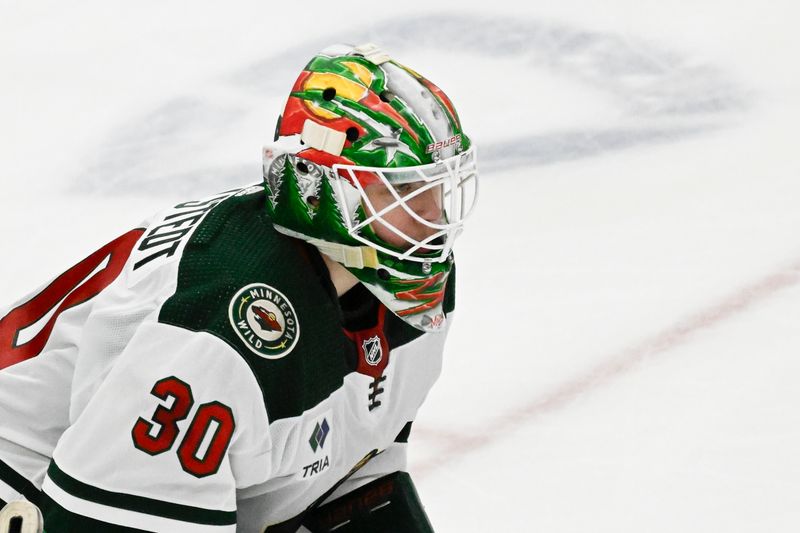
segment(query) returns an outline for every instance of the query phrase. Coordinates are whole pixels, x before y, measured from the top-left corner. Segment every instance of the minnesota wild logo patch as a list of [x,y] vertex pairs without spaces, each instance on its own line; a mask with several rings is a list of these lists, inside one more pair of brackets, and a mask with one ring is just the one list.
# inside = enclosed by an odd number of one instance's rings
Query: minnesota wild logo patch
[[290,301],[280,292],[271,286],[261,283],[254,283],[241,288],[231,301],[229,308],[230,323],[238,335],[251,351],[262,357],[269,359],[278,359],[287,355],[294,347],[299,337],[299,325],[295,311]]

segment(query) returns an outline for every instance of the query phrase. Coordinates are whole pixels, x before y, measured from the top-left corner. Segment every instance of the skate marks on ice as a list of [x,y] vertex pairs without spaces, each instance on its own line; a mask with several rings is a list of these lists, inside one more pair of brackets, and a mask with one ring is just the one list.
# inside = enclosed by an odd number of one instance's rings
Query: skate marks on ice
[[373,36],[399,47],[409,42],[423,49],[457,50],[465,55],[510,60],[524,73],[540,72],[584,86],[602,94],[618,113],[618,121],[602,129],[581,127],[556,131],[543,131],[537,127],[537,117],[525,111],[524,102],[529,98],[559,101],[558,95],[542,94],[535,85],[516,87],[505,84],[503,71],[475,73],[476,91],[496,97],[486,107],[489,113],[497,106],[512,106],[524,103],[516,109],[520,122],[530,123],[530,132],[514,136],[513,143],[497,137],[479,137],[485,133],[477,130],[482,172],[555,163],[588,157],[640,145],[675,141],[722,126],[733,116],[747,108],[751,97],[748,90],[714,66],[695,63],[693,59],[646,42],[608,33],[595,32],[552,22],[498,18],[488,20],[465,17],[422,18],[408,21],[408,28],[387,26]]
[[459,431],[444,431],[423,426],[415,427],[416,441],[428,450],[424,458],[411,466],[417,476],[429,476],[468,455],[485,449],[502,440],[514,439],[519,429],[539,417],[567,407],[574,401],[611,383],[639,367],[644,361],[663,356],[708,330],[758,306],[777,294],[800,284],[800,259],[746,285],[741,286],[724,297],[667,326],[656,334],[633,343],[621,350],[598,358],[598,363],[534,397],[527,402],[505,410],[502,415],[489,419],[481,420],[480,429],[466,428]]
[[[748,90],[717,67],[696,62],[692,57],[645,42],[614,34],[597,32],[551,22],[463,15],[454,17],[407,17],[379,23],[361,32],[349,31],[314,40],[267,57],[238,71],[222,73],[195,94],[173,97],[150,112],[113,128],[98,156],[74,181],[71,190],[117,195],[209,191],[260,180],[261,170],[257,155],[239,160],[221,145],[255,137],[254,148],[271,140],[274,116],[282,107],[287,93],[305,59],[331,42],[377,42],[412,65],[413,58],[456,50],[466,58],[503,60],[497,71],[476,71],[472,79],[475,93],[494,95],[490,104],[477,112],[477,118],[506,106],[522,124],[530,124],[530,131],[516,132],[512,143],[501,133],[481,130],[480,124],[473,124],[474,136],[480,144],[482,170],[492,172],[524,166],[543,165],[584,158],[637,146],[677,141],[730,124],[748,106],[751,96]],[[537,116],[523,105],[527,97],[556,100],[558,95],[544,94],[534,86],[515,87],[506,81],[509,63],[523,75],[536,73],[567,80],[598,92],[613,106],[618,119],[603,128],[576,127],[547,132],[537,128]],[[464,69],[471,68],[465,58]]]

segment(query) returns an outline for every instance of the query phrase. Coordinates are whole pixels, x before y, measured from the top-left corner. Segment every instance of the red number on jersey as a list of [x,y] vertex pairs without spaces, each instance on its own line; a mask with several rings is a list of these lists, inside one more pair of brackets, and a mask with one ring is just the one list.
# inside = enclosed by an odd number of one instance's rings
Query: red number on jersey
[[[69,309],[93,298],[114,281],[122,270],[134,246],[144,230],[136,229],[121,236],[98,250],[59,276],[45,288],[28,301],[12,310],[0,320],[0,370],[38,355],[42,351],[48,340],[59,315]],[[26,342],[18,344],[20,332],[36,323],[53,311],[52,315],[38,333]],[[107,260],[106,266],[91,274]]]
[[[200,405],[177,451],[178,457],[183,470],[199,478],[214,474],[219,470],[235,429],[235,423],[232,411],[228,406],[216,401]],[[166,403],[170,397],[174,398],[170,407],[159,405],[149,421],[141,417],[136,422],[132,430],[133,443],[135,447],[151,455],[157,455],[172,448],[180,432],[178,422],[187,419],[194,402],[190,385],[173,376],[159,380],[154,386],[151,393]],[[156,435],[150,435],[154,426],[153,422],[160,424]],[[213,426],[213,436],[207,437]]]
[[[235,426],[233,414],[230,408],[218,402],[211,402],[200,406],[177,452],[183,469],[196,477],[203,477],[211,475],[218,471],[233,434]],[[217,423],[214,433],[202,458],[198,457],[203,442],[210,429],[211,423]]]
[[169,408],[159,404],[150,419],[160,425],[156,435],[152,436],[149,431],[154,427],[152,423],[140,417],[135,424],[132,430],[132,436],[135,447],[151,455],[156,455],[171,449],[179,433],[178,422],[186,419],[194,402],[190,386],[176,377],[169,377],[158,381],[151,390],[151,394],[166,402],[170,397],[175,398]]

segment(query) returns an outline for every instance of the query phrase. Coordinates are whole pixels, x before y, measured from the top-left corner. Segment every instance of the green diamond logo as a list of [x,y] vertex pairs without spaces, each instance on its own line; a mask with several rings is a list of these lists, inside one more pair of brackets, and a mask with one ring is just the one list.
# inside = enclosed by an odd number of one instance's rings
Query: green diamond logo
[[330,428],[326,418],[324,418],[321,424],[317,422],[309,441],[312,451],[316,453],[317,449],[322,449],[328,433],[329,433]]

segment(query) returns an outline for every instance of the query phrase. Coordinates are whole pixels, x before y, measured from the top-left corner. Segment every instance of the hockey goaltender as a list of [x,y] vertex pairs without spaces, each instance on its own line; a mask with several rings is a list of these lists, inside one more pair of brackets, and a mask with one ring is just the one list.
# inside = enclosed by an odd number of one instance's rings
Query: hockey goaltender
[[477,196],[476,152],[450,100],[437,86],[372,45],[331,45],[310,60],[294,84],[271,143],[263,149],[263,182],[171,206],[104,246],[0,313],[0,484],[0,531],[5,532],[219,532],[424,532],[433,531],[406,468],[406,448],[415,414],[440,373],[443,347],[454,309],[455,269],[452,246]]

